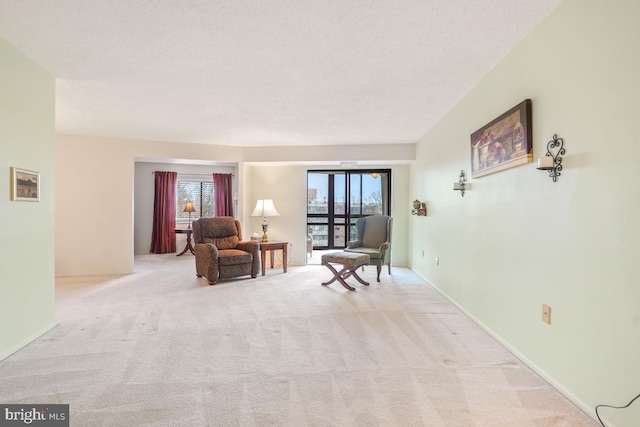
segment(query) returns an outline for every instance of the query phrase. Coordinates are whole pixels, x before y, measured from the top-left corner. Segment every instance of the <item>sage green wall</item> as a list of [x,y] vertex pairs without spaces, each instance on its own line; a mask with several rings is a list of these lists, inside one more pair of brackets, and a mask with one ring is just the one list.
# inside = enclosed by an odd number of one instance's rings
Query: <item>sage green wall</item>
[[[411,168],[412,196],[426,199],[430,213],[426,220],[410,217],[410,265],[507,346],[593,417],[596,404],[624,405],[640,392],[640,293],[637,264],[640,258],[638,221],[640,168],[640,107],[640,57],[638,53],[640,1],[566,0],[417,144],[415,165]],[[534,158],[544,154],[547,142],[555,132],[566,141],[563,173],[555,183],[543,172],[529,164],[471,181],[471,189],[462,197],[451,189],[462,168],[470,175],[470,134],[524,99],[532,98]],[[602,413],[614,426],[637,426],[640,419],[640,401],[632,407],[617,411],[604,409]],[[552,322],[549,326],[541,321],[541,304],[552,306]]]
[[[54,310],[54,79],[0,37],[0,224],[0,245],[2,252],[0,259],[0,360],[55,326]],[[40,172],[41,184],[40,202],[10,202],[10,170],[11,166]]]

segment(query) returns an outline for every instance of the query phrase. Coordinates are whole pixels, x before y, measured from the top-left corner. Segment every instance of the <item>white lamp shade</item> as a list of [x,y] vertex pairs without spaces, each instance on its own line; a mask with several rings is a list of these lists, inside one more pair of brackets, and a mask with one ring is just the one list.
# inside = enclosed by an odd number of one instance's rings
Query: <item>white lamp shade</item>
[[274,205],[273,200],[269,199],[257,200],[256,206],[251,216],[254,217],[265,217],[280,216],[276,209]]

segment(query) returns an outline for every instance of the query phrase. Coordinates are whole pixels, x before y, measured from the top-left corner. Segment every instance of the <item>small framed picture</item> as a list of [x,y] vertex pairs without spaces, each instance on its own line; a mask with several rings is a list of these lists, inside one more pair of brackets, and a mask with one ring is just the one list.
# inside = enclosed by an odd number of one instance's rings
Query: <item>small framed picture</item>
[[40,173],[38,172],[12,167],[11,168],[11,201],[29,201],[40,202]]

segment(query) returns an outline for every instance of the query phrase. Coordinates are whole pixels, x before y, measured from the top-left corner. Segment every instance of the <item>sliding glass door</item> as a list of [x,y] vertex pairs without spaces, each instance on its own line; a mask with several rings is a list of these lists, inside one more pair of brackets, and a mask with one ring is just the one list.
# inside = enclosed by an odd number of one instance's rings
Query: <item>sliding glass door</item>
[[347,241],[356,239],[355,226],[355,220],[360,217],[378,214],[390,215],[391,184],[391,170],[387,169],[381,170],[374,170],[330,170],[308,171],[307,223],[308,233],[312,239],[314,249],[345,249]]

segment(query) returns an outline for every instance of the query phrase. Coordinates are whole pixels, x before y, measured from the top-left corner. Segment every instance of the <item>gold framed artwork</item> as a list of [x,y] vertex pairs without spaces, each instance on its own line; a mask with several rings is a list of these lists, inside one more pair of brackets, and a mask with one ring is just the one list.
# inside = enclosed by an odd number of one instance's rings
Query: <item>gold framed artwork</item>
[[40,202],[40,173],[34,171],[13,167],[11,167],[11,201],[29,201]]
[[532,147],[531,112],[531,99],[526,99],[486,125],[471,134],[471,148],[472,178],[478,178],[533,161]]

